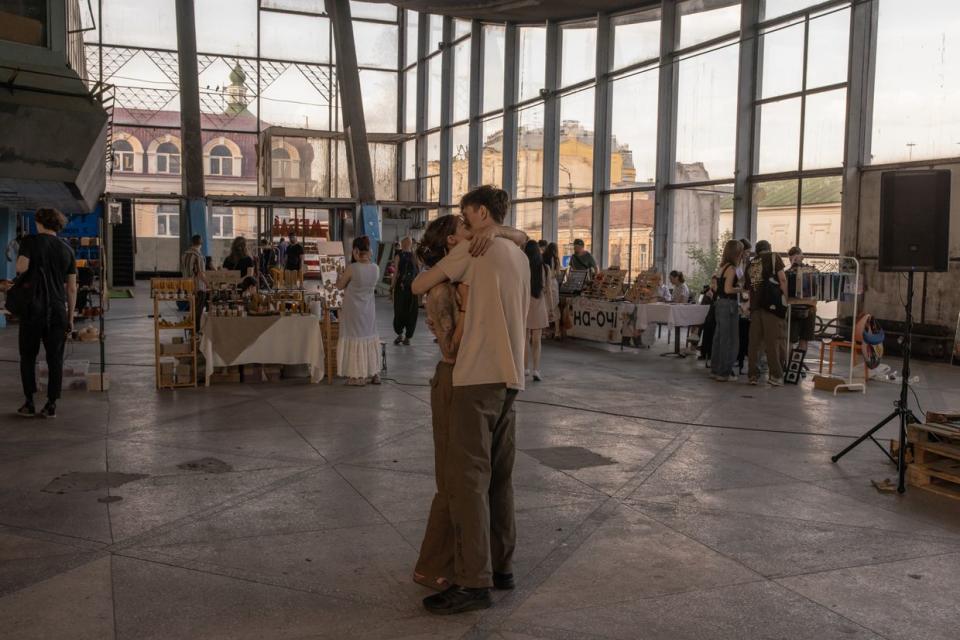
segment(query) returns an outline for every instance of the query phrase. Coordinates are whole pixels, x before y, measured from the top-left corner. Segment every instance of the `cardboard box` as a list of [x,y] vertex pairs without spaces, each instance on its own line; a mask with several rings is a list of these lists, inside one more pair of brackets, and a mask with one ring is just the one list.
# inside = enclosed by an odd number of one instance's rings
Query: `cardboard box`
[[814,388],[818,390],[833,392],[836,387],[843,384],[847,384],[845,379],[828,376],[815,375],[813,378]]
[[192,349],[190,344],[184,343],[177,344],[173,343],[163,343],[161,346],[161,355],[182,355],[191,353]]

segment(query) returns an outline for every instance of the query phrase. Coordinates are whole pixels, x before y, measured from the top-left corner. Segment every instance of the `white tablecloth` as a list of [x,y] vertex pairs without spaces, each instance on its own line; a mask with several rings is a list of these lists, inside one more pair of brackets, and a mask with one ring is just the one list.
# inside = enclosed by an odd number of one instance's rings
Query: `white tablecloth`
[[702,325],[705,321],[709,309],[709,305],[689,304],[650,303],[637,305],[637,314],[636,327],[642,330],[651,324],[658,323],[666,324],[669,328],[678,327],[685,327]]
[[208,386],[215,367],[249,364],[308,364],[311,375],[311,382],[318,383],[324,377],[324,353],[320,320],[315,316],[292,315],[280,317],[262,333],[256,337],[236,356],[229,362],[224,361],[217,352],[215,342],[226,332],[240,330],[246,318],[236,318],[207,316],[204,320],[200,348],[205,357],[206,365],[206,377]]
[[623,337],[632,337],[635,333],[635,325],[633,319],[635,305],[628,302],[612,302],[582,297],[576,297],[571,299],[573,326],[568,335],[578,338],[601,342],[620,343]]

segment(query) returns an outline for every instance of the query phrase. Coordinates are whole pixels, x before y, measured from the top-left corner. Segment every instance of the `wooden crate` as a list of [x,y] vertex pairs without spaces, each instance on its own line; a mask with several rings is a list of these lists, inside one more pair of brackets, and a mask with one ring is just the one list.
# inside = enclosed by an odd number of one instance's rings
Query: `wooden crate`
[[333,318],[333,314],[330,309],[324,307],[321,320],[323,344],[324,348],[325,368],[325,375],[327,384],[332,384],[337,374],[337,347],[339,335],[339,323],[337,319]]
[[907,469],[907,480],[910,485],[937,494],[960,500],[960,430],[944,425],[909,425],[907,435],[913,454],[913,462]]

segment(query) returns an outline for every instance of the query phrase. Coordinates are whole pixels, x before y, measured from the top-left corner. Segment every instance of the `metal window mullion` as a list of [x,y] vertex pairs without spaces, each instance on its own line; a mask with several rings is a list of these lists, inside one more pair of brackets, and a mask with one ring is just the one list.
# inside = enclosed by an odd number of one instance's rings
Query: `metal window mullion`
[[802,67],[800,109],[799,146],[797,166],[801,176],[797,183],[796,220],[795,246],[800,246],[801,214],[802,210],[803,164],[803,158],[805,142],[805,117],[808,61],[810,25],[810,20],[808,15],[804,22],[804,45],[802,55]]
[[[519,65],[518,45],[519,31],[515,23],[507,23],[505,29],[504,76],[503,99],[503,164],[502,187],[511,197],[516,194],[517,152],[518,145],[517,134],[517,122],[518,114],[517,110],[513,105],[516,100]],[[511,206],[505,224],[513,227],[516,223],[516,213]]]
[[454,66],[453,62],[454,48],[450,43],[453,35],[453,18],[446,16],[443,23],[443,40],[444,44],[441,54],[441,107],[440,154],[440,175],[439,198],[442,205],[451,204],[452,192],[452,133],[449,126],[452,118],[453,104],[453,79]]
[[757,166],[760,119],[757,115],[756,101],[760,93],[762,61],[762,40],[756,26],[760,13],[760,0],[744,0],[741,6],[741,35],[742,41],[739,52],[738,101],[735,161],[733,231],[735,238],[753,237],[755,233],[755,222],[753,213],[751,177],[757,170]]
[[477,20],[473,20],[471,26],[471,62],[469,108],[469,141],[468,182],[470,189],[479,186],[482,175],[482,124],[479,118],[481,108],[483,75],[482,24]]
[[428,175],[427,164],[427,143],[424,135],[428,113],[429,63],[426,57],[429,35],[430,20],[428,14],[420,14],[418,21],[417,66],[417,91],[415,125],[416,141],[416,167],[415,172],[417,183],[417,200],[422,203],[427,199],[423,186],[422,177]]
[[609,183],[611,167],[611,81],[607,73],[610,66],[610,53],[613,49],[613,31],[609,15],[601,13],[597,17],[596,76],[594,119],[593,179],[592,218],[593,253],[599,265],[606,267],[609,262],[609,212],[608,200],[603,194]]
[[878,8],[874,2],[857,2],[851,8],[850,47],[848,70],[847,101],[841,212],[841,254],[859,251],[859,227],[860,179],[864,165],[868,163],[871,147],[873,95],[878,25]]
[[[557,91],[561,71],[560,32],[559,23],[548,20],[546,30],[546,65],[544,94],[543,173],[543,186],[542,193],[546,196],[556,195],[557,191],[559,164],[559,106]],[[543,238],[551,242],[558,242],[558,207],[556,198],[545,198],[542,209],[543,224],[542,229]]]
[[678,64],[673,60],[673,53],[679,34],[679,17],[676,4],[673,0],[663,0],[661,8],[661,27],[657,127],[657,159],[655,184],[654,251],[653,264],[661,273],[665,269],[671,253],[668,246],[668,230],[672,216],[672,198],[667,188],[673,176],[676,152],[676,124]]

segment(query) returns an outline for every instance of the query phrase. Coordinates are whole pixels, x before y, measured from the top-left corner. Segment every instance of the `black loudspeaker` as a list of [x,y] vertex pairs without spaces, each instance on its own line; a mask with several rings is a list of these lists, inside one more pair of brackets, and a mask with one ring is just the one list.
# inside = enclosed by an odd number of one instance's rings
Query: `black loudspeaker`
[[881,190],[879,272],[944,272],[948,270],[951,171],[947,170],[901,170],[884,172],[881,178]]

